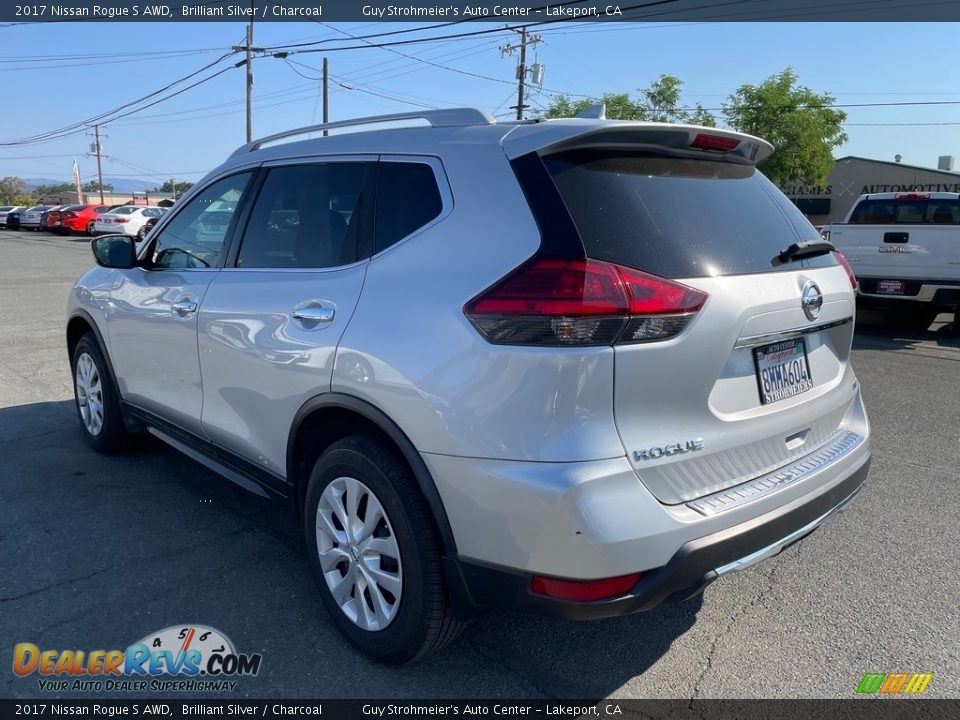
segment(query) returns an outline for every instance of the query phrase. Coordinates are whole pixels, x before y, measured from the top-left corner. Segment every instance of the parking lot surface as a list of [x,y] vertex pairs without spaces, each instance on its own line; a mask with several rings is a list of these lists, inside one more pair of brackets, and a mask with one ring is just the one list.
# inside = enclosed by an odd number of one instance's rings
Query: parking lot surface
[[0,230],[0,634],[3,656],[0,697],[38,697],[37,675],[20,680],[8,669],[14,643],[31,642],[45,649],[120,649],[156,630],[179,624],[203,624],[222,630],[240,652],[264,655],[260,675],[239,680],[233,697],[401,698],[851,697],[865,672],[933,672],[926,697],[960,697],[960,499],[960,341],[943,314],[927,332],[888,327],[879,316],[860,316],[853,357],[873,427],[873,464],[866,489],[850,508],[778,556],[711,585],[702,597],[641,615],[585,624],[496,612],[480,618],[446,651],[412,668],[386,668],[363,659],[342,640],[323,610],[308,569],[299,527],[283,509],[238,488],[159,442],[146,440],[135,454],[103,458],[88,448],[77,426],[64,338],[66,296],[72,283],[92,261],[87,239]]

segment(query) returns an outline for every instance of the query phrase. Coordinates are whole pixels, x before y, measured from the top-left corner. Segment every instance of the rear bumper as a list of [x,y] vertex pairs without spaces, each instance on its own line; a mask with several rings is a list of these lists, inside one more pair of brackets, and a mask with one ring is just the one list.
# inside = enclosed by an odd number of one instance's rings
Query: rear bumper
[[503,607],[574,620],[593,620],[641,612],[665,603],[678,602],[697,594],[721,575],[745,568],[779,552],[808,534],[851,502],[861,489],[869,469],[870,457],[868,452],[855,470],[825,491],[804,496],[748,521],[690,541],[682,545],[664,566],[645,573],[630,592],[616,598],[592,602],[576,602],[560,600],[532,593],[530,587],[534,573],[463,559],[449,561],[447,571],[461,601],[475,608]]

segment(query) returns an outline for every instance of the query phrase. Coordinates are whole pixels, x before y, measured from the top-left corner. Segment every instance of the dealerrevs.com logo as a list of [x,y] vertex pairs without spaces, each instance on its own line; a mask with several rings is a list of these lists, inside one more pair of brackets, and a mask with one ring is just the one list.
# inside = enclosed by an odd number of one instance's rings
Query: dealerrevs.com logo
[[238,682],[233,678],[258,675],[262,659],[261,654],[242,654],[237,652],[229,639],[216,629],[199,625],[170,626],[148,636],[122,650],[43,649],[30,642],[17,643],[13,655],[13,673],[22,678],[37,674],[40,691],[233,691]]

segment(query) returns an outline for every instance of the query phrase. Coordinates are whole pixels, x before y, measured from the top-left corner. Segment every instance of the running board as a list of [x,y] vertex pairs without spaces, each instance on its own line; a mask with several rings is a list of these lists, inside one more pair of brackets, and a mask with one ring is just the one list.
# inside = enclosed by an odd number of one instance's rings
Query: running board
[[258,495],[269,499],[271,497],[259,484],[222,464],[202,453],[195,450],[188,445],[161,431],[152,426],[146,427],[150,433],[192,459],[243,488]]

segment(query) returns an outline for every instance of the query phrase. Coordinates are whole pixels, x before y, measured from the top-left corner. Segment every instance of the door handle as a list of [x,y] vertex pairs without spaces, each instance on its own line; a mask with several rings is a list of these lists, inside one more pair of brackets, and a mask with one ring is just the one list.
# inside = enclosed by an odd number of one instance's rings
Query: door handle
[[318,306],[311,306],[295,309],[292,313],[293,318],[306,322],[311,322],[315,323],[324,322],[332,322],[335,316],[335,309],[330,307]]
[[179,315],[188,315],[196,312],[198,307],[197,302],[186,300],[172,304],[172,310]]

